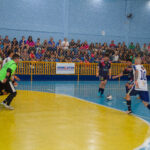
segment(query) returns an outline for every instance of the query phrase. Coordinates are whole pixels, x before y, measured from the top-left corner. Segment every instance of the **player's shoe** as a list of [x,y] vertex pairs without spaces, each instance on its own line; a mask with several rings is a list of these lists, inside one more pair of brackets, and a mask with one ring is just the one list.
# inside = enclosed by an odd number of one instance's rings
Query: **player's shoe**
[[127,114],[131,114],[133,112],[131,111],[126,111]]
[[0,105],[4,106],[5,108],[6,104],[7,103],[2,102],[1,104],[0,102]]
[[11,106],[6,104],[4,104],[4,107],[10,110],[14,110],[15,109]]

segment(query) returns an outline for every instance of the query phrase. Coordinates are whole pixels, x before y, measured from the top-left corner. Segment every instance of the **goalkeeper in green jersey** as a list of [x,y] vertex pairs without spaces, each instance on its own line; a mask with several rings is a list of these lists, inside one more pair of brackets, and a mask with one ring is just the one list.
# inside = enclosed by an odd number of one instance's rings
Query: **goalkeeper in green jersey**
[[0,91],[4,90],[8,93],[11,93],[8,96],[1,104],[2,105],[6,108],[11,109],[9,110],[13,110],[13,106],[12,108],[10,105],[13,99],[16,95],[17,93],[13,83],[14,81],[14,79],[12,78],[15,72],[17,67],[17,63],[19,62],[19,57],[20,59],[19,55],[15,54],[14,54],[11,61],[7,62],[2,68],[0,71]]

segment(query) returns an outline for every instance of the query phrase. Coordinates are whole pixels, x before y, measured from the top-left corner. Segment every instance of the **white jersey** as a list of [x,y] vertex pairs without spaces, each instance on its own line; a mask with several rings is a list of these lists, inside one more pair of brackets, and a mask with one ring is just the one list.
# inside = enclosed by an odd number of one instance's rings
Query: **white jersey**
[[13,59],[10,58],[12,57],[8,57],[3,60],[2,68],[4,65],[5,64]]
[[138,87],[135,86],[135,90],[142,91],[148,91],[147,80],[146,73],[146,69],[142,66],[144,65],[134,65],[133,67],[134,79],[135,82],[135,72],[138,71],[138,76],[137,80],[138,84]]

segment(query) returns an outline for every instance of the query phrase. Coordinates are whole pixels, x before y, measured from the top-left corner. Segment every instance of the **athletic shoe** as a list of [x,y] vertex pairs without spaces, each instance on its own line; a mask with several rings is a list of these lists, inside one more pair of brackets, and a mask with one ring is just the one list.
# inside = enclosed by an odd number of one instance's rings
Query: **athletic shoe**
[[132,114],[132,111],[126,111],[127,114]]
[[0,102],[0,105],[4,106],[5,108],[6,104],[7,103],[2,102],[1,104]]
[[6,104],[5,103],[4,107],[10,110],[14,110],[14,108],[13,107]]

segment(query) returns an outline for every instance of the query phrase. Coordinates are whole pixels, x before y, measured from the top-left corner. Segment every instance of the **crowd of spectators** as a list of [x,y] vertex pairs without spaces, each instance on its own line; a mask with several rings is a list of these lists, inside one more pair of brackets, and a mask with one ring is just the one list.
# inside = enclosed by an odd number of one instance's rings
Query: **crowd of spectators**
[[115,63],[120,63],[124,62],[128,59],[131,58],[134,64],[135,57],[139,56],[141,57],[144,64],[150,64],[150,44],[145,44],[141,46],[140,45],[139,43],[134,44],[132,41],[128,47],[125,42],[120,43],[116,44],[113,40],[108,46],[108,43],[89,43],[86,41],[82,43],[80,40],[74,41],[74,39],[73,39],[69,42],[65,37],[63,41],[61,41],[55,42],[53,38],[52,37],[48,40],[44,40],[42,43],[38,37],[36,41],[33,41],[32,36],[30,36],[26,39],[23,35],[21,40],[19,41],[15,38],[11,41],[10,41],[8,36],[5,36],[4,38],[0,36],[0,61],[2,61],[6,56],[7,58],[7,53],[9,50],[13,50],[13,51],[21,56],[22,61],[35,61],[56,62],[79,62],[92,63],[96,63],[100,61],[106,53],[110,55],[110,60]]

